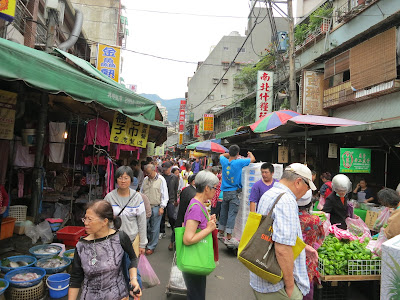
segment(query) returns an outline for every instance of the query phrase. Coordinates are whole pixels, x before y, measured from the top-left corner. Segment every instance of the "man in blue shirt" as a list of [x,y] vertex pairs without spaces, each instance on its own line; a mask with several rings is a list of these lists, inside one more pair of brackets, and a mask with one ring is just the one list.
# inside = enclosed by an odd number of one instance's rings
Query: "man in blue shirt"
[[220,156],[220,162],[222,166],[222,178],[221,191],[223,191],[223,199],[221,207],[219,222],[219,237],[224,237],[225,230],[227,234],[225,244],[230,245],[235,245],[239,243],[236,240],[232,239],[232,233],[234,228],[236,216],[237,214],[240,202],[239,198],[239,194],[242,188],[241,181],[242,168],[248,165],[252,162],[255,162],[255,158],[251,152],[248,152],[248,158],[239,158],[240,147],[236,145],[232,145],[229,149],[229,154],[225,153]]
[[193,174],[195,174],[199,173],[202,169],[201,163],[199,159],[200,158],[196,158],[195,162],[192,163],[191,172],[192,170]]

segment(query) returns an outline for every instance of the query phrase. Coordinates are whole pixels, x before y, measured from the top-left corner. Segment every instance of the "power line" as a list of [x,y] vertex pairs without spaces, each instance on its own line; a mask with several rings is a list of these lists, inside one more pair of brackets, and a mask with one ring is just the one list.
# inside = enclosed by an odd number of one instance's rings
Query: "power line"
[[[220,84],[224,77],[227,73],[234,63],[236,59],[241,52],[241,51],[248,39],[251,35],[256,26],[257,25],[258,25],[257,21],[258,17],[257,17],[252,28],[251,29],[240,48],[238,50],[234,58],[231,62],[226,70],[222,76],[214,87],[211,91],[200,103],[195,106],[191,108],[192,110],[198,107],[207,100],[209,96],[213,93],[219,84]],[[254,3],[254,5],[251,12],[249,13],[251,13],[254,11],[255,5]]]
[[[205,17],[226,18],[237,18],[246,19],[247,17],[238,16],[224,15],[217,15],[199,14],[180,12],[163,11],[151,10],[141,9],[129,8],[123,7],[125,8],[121,8],[122,10],[133,11],[162,14],[177,15],[183,15],[201,17]],[[104,8],[119,9],[118,7],[104,6],[100,5],[84,4],[80,4],[79,2],[79,5],[84,6],[95,7]]]

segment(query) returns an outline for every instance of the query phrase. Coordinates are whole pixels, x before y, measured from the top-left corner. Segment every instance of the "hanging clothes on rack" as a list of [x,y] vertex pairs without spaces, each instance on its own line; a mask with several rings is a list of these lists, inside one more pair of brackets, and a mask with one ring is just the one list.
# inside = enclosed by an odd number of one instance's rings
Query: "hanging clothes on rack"
[[[110,144],[110,130],[109,123],[103,119],[97,118],[89,121],[86,126],[86,135],[84,141],[84,145],[83,150],[85,150],[87,144],[88,145],[94,145],[107,147],[107,150],[109,150]],[[97,127],[97,132],[96,130]]]
[[66,123],[64,122],[49,122],[49,161],[53,163],[63,163],[64,158],[65,146],[64,132],[66,131]]
[[35,155],[29,153],[29,147],[26,147],[22,145],[21,138],[17,137],[15,143],[15,153],[14,166],[17,167],[23,167],[30,168],[34,166]]
[[105,193],[102,195],[104,196],[113,190],[114,190],[115,187],[114,186],[115,181],[114,177],[116,166],[116,165],[112,159],[108,158],[107,157],[107,161],[106,178],[106,184]]
[[139,160],[140,156],[141,151],[142,153],[142,148],[134,146],[127,145],[121,144],[117,144],[116,160],[117,159],[119,159],[120,155],[120,151],[138,151],[137,154],[137,160]]
[[18,173],[18,198],[22,198],[24,195],[24,174],[23,170],[19,170]]

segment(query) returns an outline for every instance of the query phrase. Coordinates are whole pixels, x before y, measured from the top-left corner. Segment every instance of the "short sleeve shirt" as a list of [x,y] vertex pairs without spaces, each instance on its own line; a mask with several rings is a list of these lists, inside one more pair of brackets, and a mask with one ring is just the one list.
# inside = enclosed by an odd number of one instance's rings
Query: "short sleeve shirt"
[[[203,210],[206,214],[208,212],[201,202],[194,198],[190,201],[190,202],[184,218],[184,225],[186,226],[187,219],[188,220],[194,220],[199,222],[198,229],[205,229],[207,226],[208,221],[206,216],[204,215]],[[192,207],[192,204],[196,204],[194,205]]]
[[278,182],[278,180],[274,179],[270,185],[266,185],[262,180],[257,181],[252,187],[249,199],[250,202],[254,202],[257,204],[264,193],[274,186],[275,182]]
[[223,156],[220,156],[220,161],[222,168],[222,178],[221,191],[234,191],[242,187],[241,180],[241,176],[243,167],[248,166],[251,162],[250,158],[238,159],[229,161],[229,159]]

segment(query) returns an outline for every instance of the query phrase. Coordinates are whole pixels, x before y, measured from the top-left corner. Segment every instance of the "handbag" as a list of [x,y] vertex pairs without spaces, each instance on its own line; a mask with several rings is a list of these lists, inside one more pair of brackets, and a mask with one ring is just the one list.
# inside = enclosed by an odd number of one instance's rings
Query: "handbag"
[[[212,234],[208,235],[196,244],[188,245],[183,244],[183,236],[185,231],[185,227],[178,227],[174,229],[175,231],[176,251],[177,265],[178,269],[186,273],[205,276],[210,274],[215,268],[215,266]],[[199,205],[203,213],[209,221],[208,215],[198,203],[194,203],[188,208],[188,212],[195,205]],[[197,229],[196,233],[201,231],[201,229]]]
[[[238,260],[242,262],[251,272],[273,284],[277,283],[284,277],[276,257],[275,252],[274,243],[272,239],[273,227],[273,220],[271,216],[275,206],[284,193],[282,193],[277,198],[266,216],[256,213],[250,212],[243,234],[238,247]],[[297,236],[296,244],[293,248],[294,260],[298,256],[305,247],[305,243]]]

